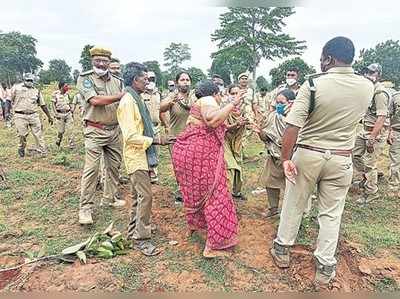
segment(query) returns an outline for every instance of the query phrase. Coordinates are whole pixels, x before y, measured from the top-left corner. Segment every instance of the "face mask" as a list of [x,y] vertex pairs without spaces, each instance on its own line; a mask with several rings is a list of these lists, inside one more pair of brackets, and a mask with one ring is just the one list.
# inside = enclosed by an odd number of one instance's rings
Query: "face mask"
[[219,91],[221,94],[224,93],[225,89],[226,88],[222,85],[218,85]]
[[146,87],[147,89],[152,91],[153,90],[154,90],[156,86],[155,82],[149,82]]
[[367,74],[365,77],[372,81],[374,83],[375,83],[379,80],[378,79],[376,75],[371,75]]
[[276,107],[276,111],[278,115],[284,116],[285,114],[285,109],[286,105],[281,103],[277,103]]
[[288,86],[292,86],[296,84],[297,82],[297,80],[292,78],[288,78],[287,80],[286,78],[286,82]]
[[171,92],[175,90],[175,86],[168,86],[168,90]]
[[32,88],[33,86],[33,82],[31,81],[24,81],[24,85],[29,88]]
[[96,67],[93,67],[94,72],[99,76],[103,76],[107,74],[108,73],[108,69],[104,70]]
[[189,90],[189,86],[185,85],[181,86],[178,86],[179,91],[182,93],[187,93]]

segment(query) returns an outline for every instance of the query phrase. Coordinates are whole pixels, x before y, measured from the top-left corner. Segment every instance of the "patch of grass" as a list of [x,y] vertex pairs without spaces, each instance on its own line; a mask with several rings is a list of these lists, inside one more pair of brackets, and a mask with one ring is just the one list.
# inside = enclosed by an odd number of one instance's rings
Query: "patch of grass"
[[400,287],[393,278],[384,277],[376,282],[374,285],[376,291],[381,292],[396,292],[400,291]]
[[57,254],[61,253],[62,250],[70,246],[72,246],[79,243],[81,241],[77,240],[71,240],[64,238],[54,238],[50,239],[47,239],[44,245],[46,249],[46,254],[51,255]]
[[8,206],[12,205],[15,199],[15,193],[10,190],[1,190],[0,193],[0,200],[1,204]]
[[66,166],[66,167],[70,165],[69,156],[64,152],[60,152],[52,159],[51,163],[55,165],[59,165]]
[[317,218],[318,212],[314,205],[310,213],[307,217],[303,217],[301,225],[299,231],[297,239],[297,241],[299,244],[308,246],[313,244],[314,241],[315,243],[315,238],[314,238],[317,233],[319,227],[317,223]]
[[195,266],[202,271],[210,287],[220,289],[224,291],[228,291],[228,288],[226,286],[226,282],[228,278],[225,265],[222,259],[217,258],[213,259],[197,258],[195,261]]
[[24,240],[29,240],[33,239],[36,241],[43,241],[47,239],[47,237],[43,228],[39,227],[35,228],[31,228],[25,231],[22,237],[20,237]]
[[79,207],[80,198],[76,195],[71,195],[66,198],[64,202],[65,202],[65,204],[68,208],[75,207]]
[[35,183],[40,177],[40,174],[37,172],[22,170],[13,170],[15,171],[10,171],[7,175],[9,180],[19,186],[24,186]]
[[0,233],[6,232],[8,229],[7,225],[4,223],[0,223]]
[[53,192],[55,187],[51,185],[44,185],[44,186],[37,190],[34,190],[32,193],[32,199],[37,200],[47,199]]
[[123,285],[121,291],[126,292],[136,291],[140,288],[142,280],[142,274],[143,270],[139,264],[135,262],[136,263],[114,263],[112,269],[112,274],[123,280]]

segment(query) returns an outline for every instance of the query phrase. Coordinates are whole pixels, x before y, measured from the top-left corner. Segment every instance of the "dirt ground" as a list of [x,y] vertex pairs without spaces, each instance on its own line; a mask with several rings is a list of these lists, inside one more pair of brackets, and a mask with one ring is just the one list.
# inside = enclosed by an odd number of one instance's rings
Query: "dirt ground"
[[[164,162],[160,167],[161,184],[154,186],[153,222],[156,226],[153,239],[155,243],[161,250],[161,254],[154,257],[145,257],[133,249],[127,255],[107,260],[90,258],[86,265],[77,261],[71,265],[57,261],[45,261],[25,266],[20,269],[0,273],[0,290],[5,291],[162,291],[246,291],[285,292],[290,291],[309,292],[321,290],[313,284],[314,274],[313,249],[318,227],[315,208],[309,217],[303,221],[298,244],[293,248],[291,267],[287,270],[279,270],[274,264],[268,252],[278,225],[278,219],[266,220],[260,214],[266,210],[266,194],[254,196],[250,193],[257,185],[257,179],[263,159],[246,164],[245,169],[247,202],[236,202],[240,221],[240,242],[229,257],[214,259],[203,259],[204,234],[196,234],[187,238],[183,208],[173,202],[174,181],[167,152],[163,150],[162,157]],[[127,206],[118,210],[107,207],[97,207],[94,217],[96,224],[89,228],[80,227],[77,222],[80,176],[83,160],[83,145],[73,151],[65,150],[59,151],[51,144],[49,157],[45,158],[32,156],[21,160],[16,157],[15,131],[0,127],[1,164],[7,174],[7,185],[0,186],[1,205],[0,214],[0,268],[7,268],[24,262],[28,255],[42,250],[47,254],[57,254],[64,248],[84,240],[95,232],[104,229],[112,220],[125,234],[129,215],[130,200],[129,185],[123,185],[123,195],[129,202]],[[383,196],[374,206],[364,209],[356,206],[351,195],[347,204],[339,247],[337,276],[333,283],[323,289],[334,292],[377,291],[387,291],[400,290],[400,261],[399,220],[395,209],[400,199]],[[45,133],[48,144],[54,143],[53,127]],[[249,152],[254,156],[263,148],[257,143]]]

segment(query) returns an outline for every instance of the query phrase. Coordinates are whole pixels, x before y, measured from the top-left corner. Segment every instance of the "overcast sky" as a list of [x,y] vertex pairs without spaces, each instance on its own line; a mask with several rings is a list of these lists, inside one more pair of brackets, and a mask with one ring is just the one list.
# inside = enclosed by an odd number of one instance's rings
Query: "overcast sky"
[[[39,0],[33,1],[13,0],[3,3],[0,12],[0,30],[6,32],[14,30],[33,35],[38,41],[38,57],[45,63],[54,58],[63,58],[74,69],[80,69],[79,61],[81,50],[85,44],[99,44],[112,49],[114,56],[120,58],[122,62],[156,60],[163,64],[163,50],[172,42],[187,42],[191,48],[192,60],[186,65],[199,67],[206,72],[211,63],[210,54],[217,49],[210,39],[210,35],[219,25],[219,15],[227,9],[207,4],[207,0],[161,0],[157,1],[147,0],[107,0],[85,1],[72,0],[64,1]],[[308,48],[302,57],[318,70],[320,52],[323,44],[329,39],[340,34],[349,37],[355,42],[357,54],[361,48],[372,47],[379,42],[389,39],[400,40],[400,4],[395,1],[315,1],[319,6],[296,7],[296,14],[287,19],[287,26],[285,31],[300,40],[305,40]],[[269,69],[282,61],[262,62],[257,74],[268,76]]]

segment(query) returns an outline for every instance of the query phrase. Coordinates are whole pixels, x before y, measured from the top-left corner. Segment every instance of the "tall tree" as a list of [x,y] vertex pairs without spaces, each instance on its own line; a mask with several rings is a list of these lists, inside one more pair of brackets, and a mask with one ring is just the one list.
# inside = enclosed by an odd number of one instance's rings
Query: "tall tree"
[[308,75],[316,72],[316,70],[312,66],[307,64],[302,58],[298,57],[292,59],[284,61],[283,63],[279,64],[279,66],[270,70],[270,75],[272,80],[272,86],[275,87],[283,83],[285,79],[287,71],[291,68],[295,68],[299,69],[299,82],[301,85],[304,81],[305,75]]
[[192,86],[194,86],[199,82],[202,80],[206,79],[207,77],[202,70],[196,67],[191,67],[187,69],[188,74],[189,73],[192,78]]
[[164,51],[163,56],[164,54],[164,64],[168,69],[168,71],[172,74],[176,74],[180,69],[181,71],[183,62],[187,61],[191,59],[191,54],[190,52],[191,50],[188,44],[180,43],[171,43]]
[[153,71],[155,73],[157,81],[156,80],[156,84],[159,88],[160,87],[164,85],[164,79],[161,70],[159,62],[155,60],[151,60],[153,61],[146,61],[142,63],[147,67],[147,68],[149,71]]
[[359,56],[354,65],[355,69],[360,72],[371,63],[380,63],[382,66],[383,72],[382,76],[384,80],[388,80],[393,82],[397,87],[400,86],[400,46],[399,41],[389,40],[378,44],[374,48],[366,49],[362,49]]
[[79,62],[80,63],[82,67],[82,71],[86,71],[92,69],[92,66],[90,52],[89,52],[91,48],[92,48],[95,46],[87,44],[89,45],[85,45],[83,49],[82,50]]
[[29,72],[33,73],[44,64],[35,56],[37,55],[36,46],[37,40],[30,35],[23,34],[19,32],[10,32],[8,33],[0,33],[0,79],[9,83],[10,84],[14,82],[19,78],[21,78],[24,73]]
[[286,25],[284,19],[294,14],[294,9],[289,7],[255,7],[253,8],[229,8],[229,11],[220,16],[221,26],[211,36],[212,41],[218,42],[217,46],[220,49],[213,55],[224,53],[230,53],[239,51],[243,51],[250,54],[251,60],[250,70],[253,72],[253,80],[256,80],[256,69],[262,58],[269,60],[273,60],[276,58],[283,58],[288,56],[301,54],[306,48],[304,41],[298,41],[294,38],[282,32]]
[[76,83],[80,73],[80,71],[76,69],[73,71],[73,79],[75,83]]
[[48,70],[42,70],[39,75],[41,77],[40,79],[41,83],[48,84],[51,82],[57,82],[61,81],[68,82],[72,82],[71,73],[71,67],[64,61],[66,60],[58,59],[54,59],[49,61],[49,66]]
[[256,80],[257,89],[260,90],[262,88],[267,88],[269,91],[271,88],[271,87],[269,83],[264,76],[259,76]]
[[251,55],[244,49],[240,48],[230,51],[225,51],[219,52],[212,54],[213,61],[210,70],[210,75],[214,74],[218,74],[223,78],[225,83],[228,84],[232,83],[232,81],[236,81],[237,76],[242,73],[250,69],[252,64]]

